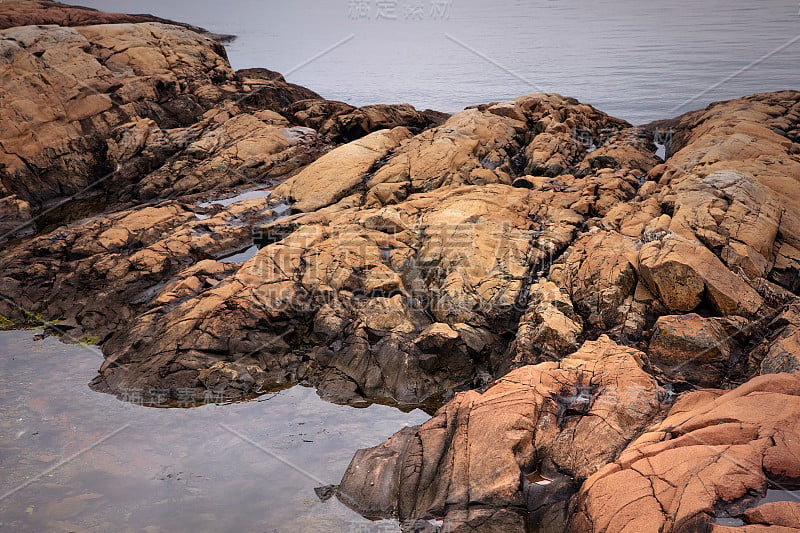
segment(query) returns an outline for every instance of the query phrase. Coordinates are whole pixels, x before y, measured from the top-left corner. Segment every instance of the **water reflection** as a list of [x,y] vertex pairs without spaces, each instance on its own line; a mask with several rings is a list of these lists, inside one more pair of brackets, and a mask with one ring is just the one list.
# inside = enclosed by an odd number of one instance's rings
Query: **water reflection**
[[313,491],[318,485],[338,482],[355,449],[377,444],[406,424],[418,424],[428,417],[420,411],[405,413],[379,404],[360,410],[322,402],[311,388],[296,387],[244,403],[202,406],[190,409],[155,409],[123,402],[112,396],[93,392],[85,385],[96,373],[102,358],[95,348],[65,345],[52,337],[34,343],[31,331],[0,332],[0,473],[0,520],[0,529],[19,531],[143,531],[152,532],[194,530],[262,531],[388,531],[391,523],[370,524],[332,498],[321,503]]

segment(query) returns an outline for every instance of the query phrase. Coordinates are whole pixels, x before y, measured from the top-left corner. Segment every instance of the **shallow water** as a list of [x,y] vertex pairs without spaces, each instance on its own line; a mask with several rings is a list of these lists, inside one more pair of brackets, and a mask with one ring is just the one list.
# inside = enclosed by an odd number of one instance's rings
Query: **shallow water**
[[158,0],[84,0],[79,3],[106,10],[149,13],[240,36],[226,48],[234,68],[263,67],[284,72],[288,80],[309,87],[325,97],[357,104],[407,102],[419,107],[453,112],[466,106],[546,90],[574,97],[636,124],[668,117],[718,101],[761,91],[800,88],[800,7],[797,0],[673,0],[669,2],[644,2],[640,0],[495,0],[491,2],[475,0],[299,0],[279,3],[256,0],[165,2]]
[[227,198],[214,199],[204,202],[198,204],[198,207],[205,208],[209,207],[212,205],[219,205],[224,207],[235,203],[249,199],[266,198],[270,196],[272,191],[271,189],[255,189],[242,192],[234,196]]
[[763,499],[759,501],[759,505],[761,504],[773,502],[787,501],[800,503],[800,490],[769,489]]
[[296,387],[247,402],[224,405],[208,405],[187,409],[156,409],[119,401],[113,396],[91,391],[86,384],[96,373],[102,358],[96,348],[62,344],[52,337],[34,343],[32,331],[0,332],[0,503],[0,531],[145,531],[149,533],[172,531],[251,531],[256,532],[391,531],[391,522],[369,523],[333,498],[321,503],[313,488],[339,481],[355,449],[376,445],[406,424],[418,424],[429,417],[420,411],[406,413],[378,404],[362,410],[322,402],[311,388]]
[[218,260],[221,262],[224,263],[237,263],[246,261],[254,256],[258,251],[258,247],[255,245],[253,245],[242,251]]

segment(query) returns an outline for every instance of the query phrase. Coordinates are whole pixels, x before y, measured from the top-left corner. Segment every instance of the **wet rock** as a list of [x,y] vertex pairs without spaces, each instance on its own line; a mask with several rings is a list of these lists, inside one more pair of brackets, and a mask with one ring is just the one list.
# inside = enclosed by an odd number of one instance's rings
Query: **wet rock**
[[[319,385],[322,393],[343,401],[362,401],[364,396],[401,404],[418,404],[453,387],[468,383],[476,374],[476,365],[497,365],[504,347],[491,325],[511,320],[516,293],[527,273],[531,220],[526,214],[531,192],[504,186],[485,189],[474,188],[448,189],[417,197],[394,207],[394,215],[383,208],[354,213],[350,210],[295,215],[296,225],[283,239],[261,248],[235,275],[179,305],[144,315],[125,334],[108,341],[113,362],[102,370],[111,388],[131,382],[157,383],[164,377],[139,364],[151,355],[162,353],[165,361],[181,362],[185,347],[207,354],[214,363],[238,360],[289,330],[294,344],[310,346],[291,355],[266,349],[256,356],[267,375],[284,367],[287,373],[304,371],[304,378]],[[251,323],[253,342],[222,341],[224,332]],[[393,220],[392,230],[406,228],[397,233],[388,232],[382,221]],[[302,358],[312,359],[307,369],[298,366]],[[188,367],[187,375],[200,369]]]
[[[312,384],[337,401],[441,404],[457,388],[480,387],[519,364],[563,358],[585,339],[608,333],[618,342],[647,348],[646,335],[661,314],[690,312],[758,318],[777,311],[793,297],[798,223],[791,185],[797,176],[790,139],[798,98],[791,92],[757,95],[674,119],[675,138],[667,164],[659,164],[648,128],[635,128],[576,100],[547,93],[476,106],[450,116],[399,105],[355,107],[325,100],[266,69],[231,70],[219,45],[183,27],[147,24],[23,27],[4,29],[8,75],[14,90],[0,114],[9,123],[0,220],[8,230],[67,198],[67,204],[44,216],[33,239],[19,232],[0,262],[2,292],[26,310],[4,303],[0,311],[14,322],[29,312],[99,338],[108,359],[98,383],[106,390],[131,386],[179,386],[200,393],[209,385],[238,396],[297,380]],[[279,184],[271,197],[222,205],[208,201],[252,184],[263,190]],[[99,202],[88,193],[71,200],[71,194],[113,169]],[[768,357],[758,352],[737,370],[745,380]],[[766,323],[756,322],[754,339],[777,340]],[[245,249],[256,254],[235,264],[223,260]],[[55,92],[35,83],[41,73]],[[82,91],[78,78],[98,92]]]
[[[354,140],[381,129],[390,129],[400,126],[406,127],[413,132],[418,133],[424,129],[441,121],[416,110],[413,106],[407,104],[389,105],[378,104],[361,107],[336,117],[334,129],[337,133],[331,136],[334,141],[341,139],[347,141]],[[320,132],[323,135],[333,133],[323,128]]]
[[[305,87],[286,82],[281,74],[267,69],[257,68],[250,68],[236,71],[236,78],[239,83],[238,92],[234,97],[234,101],[246,110],[250,112],[268,110],[282,114],[285,107],[299,101],[320,98],[317,93]],[[292,122],[293,125],[305,126],[301,123]]]
[[15,195],[11,195],[0,198],[0,233],[11,239],[27,236],[32,234],[34,230],[29,223],[32,217],[30,204],[26,201],[20,199]]
[[774,266],[770,274],[770,278],[782,286],[796,293],[800,287],[800,250],[789,244],[784,242],[779,242],[776,253]]
[[0,314],[20,321],[24,320],[23,311],[56,317],[62,321],[59,329],[77,338],[85,334],[103,339],[149,305],[168,308],[201,292],[233,273],[235,266],[218,263],[215,259],[249,242],[251,237],[247,223],[272,219],[274,214],[263,198],[234,203],[202,221],[182,203],[169,202],[126,210],[85,220],[28,241],[5,252],[0,263],[0,290],[6,294],[14,294],[14,300],[0,302]]
[[545,508],[556,507],[553,516],[564,522],[564,503],[578,482],[592,474],[615,455],[638,430],[645,427],[660,412],[659,385],[641,369],[641,352],[620,346],[603,336],[562,361],[523,367],[498,380],[482,395],[473,391],[461,393],[422,426],[403,429],[379,447],[358,451],[345,474],[337,497],[355,509],[371,516],[399,516],[401,520],[414,520],[424,516],[442,519],[450,531],[524,531],[530,510],[540,518]]
[[322,501],[326,501],[336,494],[335,493],[338,489],[338,485],[327,485],[325,486],[315,487],[314,491],[318,498]]
[[649,345],[648,354],[651,361],[663,370],[669,376],[676,379],[684,379],[692,383],[707,387],[720,386],[730,365],[732,356],[737,346],[718,319],[707,319],[693,313],[686,315],[670,315],[660,317],[656,322]]
[[574,500],[575,510],[569,530],[585,532],[629,529],[640,531],[694,531],[709,528],[714,521],[718,509],[746,508],[765,492],[770,481],[790,485],[800,480],[800,455],[794,435],[800,422],[800,381],[796,376],[778,374],[758,377],[732,391],[699,391],[683,395],[672,408],[668,417],[637,438],[612,462],[589,477]]
[[752,365],[758,367],[761,373],[770,374],[783,372],[794,373],[800,372],[800,304],[796,299],[786,310],[772,321],[769,325],[770,334],[750,355]]
[[[750,527],[781,526],[794,510],[775,506],[746,511],[771,482],[796,484],[794,377],[774,372],[797,372],[797,302],[800,281],[800,166],[797,155],[800,92],[784,91],[719,103],[656,126],[673,128],[667,161],[656,157],[652,126],[637,128],[568,97],[542,93],[468,108],[451,116],[400,105],[355,106],[328,101],[266,69],[232,71],[219,44],[187,28],[39,2],[5,2],[0,9],[14,23],[44,16],[61,26],[23,26],[0,31],[5,81],[0,98],[0,241],[13,237],[0,258],[0,315],[12,324],[51,320],[67,337],[96,336],[106,358],[92,387],[108,392],[159,390],[176,399],[239,398],[303,381],[331,401],[361,405],[376,401],[407,407],[442,407],[426,425],[403,430],[382,446],[359,453],[347,473],[341,498],[366,514],[406,518],[424,530],[564,530],[690,530],[723,515],[748,518]],[[714,390],[680,394],[693,386],[730,386],[760,372],[772,373],[726,393]],[[258,188],[260,197],[213,201],[239,193],[235,187]],[[669,419],[646,430],[678,396]],[[223,259],[244,250],[255,253],[234,263]],[[672,381],[663,388],[643,368]]]

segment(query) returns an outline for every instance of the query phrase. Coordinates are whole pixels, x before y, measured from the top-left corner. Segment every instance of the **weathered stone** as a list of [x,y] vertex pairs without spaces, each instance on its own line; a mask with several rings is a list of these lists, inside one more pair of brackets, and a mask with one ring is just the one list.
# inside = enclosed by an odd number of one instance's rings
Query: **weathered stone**
[[782,501],[765,503],[755,508],[747,509],[744,514],[744,518],[748,524],[758,524],[780,526],[795,528],[800,528],[800,502],[796,501]]
[[383,157],[403,140],[409,137],[411,133],[405,128],[399,127],[392,130],[382,130],[337,148],[322,157],[275,189],[274,195],[292,201],[294,209],[305,212],[312,211],[331,205],[353,192],[358,186],[363,184],[366,175],[376,162]]
[[736,348],[733,340],[718,320],[705,318],[693,313],[686,315],[670,315],[660,317],[656,322],[649,345],[648,354],[651,361],[659,367],[669,376],[675,379],[684,379],[692,383],[707,387],[720,386],[731,362],[731,358]]
[[345,473],[338,495],[345,503],[370,516],[398,516],[408,523],[421,517],[444,519],[444,526],[452,531],[525,531],[529,510],[534,511],[530,524],[545,511],[540,506],[559,509],[553,514],[564,524],[568,494],[560,489],[573,487],[616,455],[623,444],[659,414],[661,389],[641,368],[642,354],[601,337],[562,361],[523,367],[500,379],[482,395],[475,392],[461,393],[422,426],[404,429],[378,447],[358,452]]
[[[205,130],[195,138],[187,138],[182,152],[171,157],[167,162],[151,172],[135,186],[135,197],[142,200],[204,192],[213,189],[249,183],[258,183],[293,172],[313,161],[321,154],[321,144],[315,131],[301,127],[291,127],[284,121],[263,113],[247,113],[234,109],[212,110],[205,120],[208,124]],[[118,132],[119,142],[109,142],[109,155],[111,160],[120,165],[126,164],[127,154],[118,155],[121,146],[130,146],[132,142],[123,127]],[[138,143],[145,150],[154,142],[146,138]]]
[[421,112],[408,104],[386,105],[382,104],[365,106],[356,108],[343,102],[330,101],[319,98],[297,101],[284,108],[283,112],[297,123],[315,129],[325,140],[333,142],[349,142],[381,129],[392,129],[402,125],[416,134],[429,127],[438,125],[446,119],[448,115],[429,110]]
[[[762,372],[797,371],[797,291],[800,287],[799,92],[783,91],[734,100],[639,129],[570,98],[541,93],[472,107],[451,116],[403,105],[352,106],[327,100],[267,69],[231,70],[220,44],[188,28],[39,1],[0,2],[3,24],[53,22],[60,26],[17,26],[0,31],[4,85],[0,90],[0,242],[13,238],[0,257],[0,314],[16,324],[59,319],[46,327],[71,337],[97,336],[106,358],[92,387],[112,393],[134,388],[202,399],[208,392],[233,399],[303,381],[328,400],[363,405],[373,401],[405,406],[439,406],[466,388],[488,391],[460,393],[423,427],[404,430],[383,446],[359,454],[354,464],[372,464],[372,472],[348,470],[343,497],[362,511],[420,520],[406,527],[431,530],[440,518],[455,531],[564,530],[684,530],[710,526],[716,512],[747,518],[749,528],[784,528],[795,512],[784,504],[744,511],[770,482],[797,483],[795,377],[774,373],[726,393],[706,390],[680,396],[667,421],[640,433],[661,416],[662,403],[688,386],[731,386]],[[666,162],[655,156],[654,127],[674,131]],[[644,368],[671,382],[663,390]],[[572,508],[568,500],[588,476]]]
[[569,248],[569,256],[562,265],[557,265],[552,272],[552,279],[569,292],[576,309],[586,320],[589,325],[600,330],[607,330],[624,322],[625,318],[624,302],[633,293],[637,279],[636,269],[638,246],[634,240],[613,232],[601,232],[583,235]]
[[640,273],[652,292],[657,295],[668,309],[675,311],[691,311],[698,307],[706,296],[710,304],[723,315],[754,316],[763,304],[762,298],[741,278],[729,271],[721,261],[700,242],[687,240],[676,235],[667,235],[660,241],[655,241],[645,244],[641,249],[639,255]]
[[549,281],[541,280],[530,287],[530,299],[527,310],[520,319],[517,333],[512,348],[513,357],[512,364],[531,364],[549,359],[557,359],[577,349],[579,337],[583,331],[582,320],[574,311],[572,302],[568,296],[562,292],[556,284]]
[[770,374],[783,372],[794,373],[800,373],[800,303],[796,299],[786,310],[769,324],[770,335],[750,354],[751,365],[757,366],[761,373]]
[[712,526],[717,510],[727,508],[735,514],[741,514],[742,502],[753,502],[752,495],[764,494],[770,481],[792,485],[800,479],[800,450],[794,436],[800,428],[800,378],[785,374],[758,377],[729,392],[700,391],[682,396],[673,407],[668,417],[637,438],[612,462],[588,478],[574,501],[576,510],[569,531],[584,532],[621,530],[640,531],[701,531]]
[[452,347],[455,340],[459,338],[459,334],[447,324],[439,323],[433,323],[420,333],[419,337],[414,341],[421,350],[446,350]]

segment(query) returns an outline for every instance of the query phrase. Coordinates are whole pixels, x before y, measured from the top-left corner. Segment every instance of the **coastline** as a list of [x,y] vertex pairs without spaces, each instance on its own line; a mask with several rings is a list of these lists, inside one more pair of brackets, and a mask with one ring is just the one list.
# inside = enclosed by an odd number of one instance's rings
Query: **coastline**
[[[406,531],[495,531],[729,531],[717,518],[734,518],[744,523],[789,527],[799,504],[788,500],[757,505],[768,490],[800,486],[800,451],[791,436],[800,423],[800,197],[800,91],[753,94],[638,127],[573,99],[542,92],[469,107],[451,115],[404,104],[357,106],[326,99],[268,69],[232,70],[220,41],[194,27],[139,15],[114,15],[88,10],[60,25],[23,25],[0,30],[4,52],[0,152],[0,310],[4,327],[38,325],[67,341],[98,343],[105,359],[91,387],[121,398],[133,390],[142,398],[201,403],[210,395],[232,401],[304,383],[329,402],[361,407],[376,403],[431,413],[429,422],[402,430],[378,447],[358,451],[334,494],[365,517],[398,518]],[[52,23],[68,8],[48,2],[11,2],[35,7]]]

